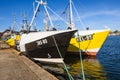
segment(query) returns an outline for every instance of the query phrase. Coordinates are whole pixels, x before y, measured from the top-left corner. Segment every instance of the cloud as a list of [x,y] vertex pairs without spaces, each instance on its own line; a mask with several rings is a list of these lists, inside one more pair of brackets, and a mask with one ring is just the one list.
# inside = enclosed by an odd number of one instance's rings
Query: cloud
[[113,16],[120,16],[120,11],[118,10],[112,10],[110,11],[102,11],[90,12],[85,13],[80,17],[85,18],[92,17],[100,15],[104,15]]

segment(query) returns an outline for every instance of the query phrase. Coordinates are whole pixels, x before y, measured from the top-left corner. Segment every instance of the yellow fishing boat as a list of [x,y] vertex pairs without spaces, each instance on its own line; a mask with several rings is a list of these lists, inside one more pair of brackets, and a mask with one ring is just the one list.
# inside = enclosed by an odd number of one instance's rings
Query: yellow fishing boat
[[12,47],[15,47],[16,43],[16,42],[20,40],[20,35],[18,34],[12,34],[12,36],[11,34],[9,38],[8,36],[8,40],[7,38],[6,43]]
[[85,55],[96,56],[96,55],[102,46],[106,39],[110,31],[110,29],[105,29],[107,30],[86,30],[82,31],[84,30],[80,31],[79,29],[79,37],[76,33],[75,36],[71,39],[70,44],[68,48],[68,53],[73,53],[71,54],[75,53],[73,54],[79,54],[79,53],[81,49],[81,53],[82,51],[84,56]]
[[[67,53],[78,54],[79,54],[80,51],[83,52],[83,55],[87,55],[96,56],[96,55],[102,46],[108,35],[110,31],[110,29],[98,30],[89,30],[89,27],[87,27],[86,30],[79,30],[78,33],[77,32],[71,40],[68,48]],[[74,29],[75,27],[74,18],[73,20],[72,6],[74,6],[75,12],[77,14],[79,19],[81,18],[80,17],[77,11],[77,10],[73,4],[75,4],[71,1],[73,0],[69,0],[69,5],[70,3],[69,8],[70,19],[69,26],[68,24],[69,29]],[[82,24],[81,19],[80,21],[83,26],[83,22]]]
[[9,45],[11,46],[9,47],[16,47],[17,42],[20,40],[20,36],[19,32],[15,30],[17,26],[16,17],[16,15],[14,15],[14,20],[12,26],[10,27],[10,31],[8,37],[7,35],[5,42]]

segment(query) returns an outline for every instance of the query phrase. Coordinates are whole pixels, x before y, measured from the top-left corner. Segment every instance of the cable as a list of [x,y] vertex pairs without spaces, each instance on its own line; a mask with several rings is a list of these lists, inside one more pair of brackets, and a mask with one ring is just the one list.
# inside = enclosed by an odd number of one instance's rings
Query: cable
[[[85,80],[84,67],[82,61],[82,56],[80,48],[80,42],[78,42],[79,48],[80,61],[82,70],[82,74],[83,80]],[[79,32],[77,30],[77,35],[78,39],[79,39]],[[81,40],[79,40],[77,40],[79,41]]]
[[84,30],[86,29],[84,24],[83,23],[79,14],[75,6],[74,7],[74,3],[72,1],[73,7],[76,13],[81,24]]
[[[64,62],[63,60],[63,64],[67,73],[70,80],[74,80],[70,73],[69,72],[65,63]],[[60,56],[60,58],[63,58],[59,49],[56,41],[54,36],[52,36],[53,39],[58,52]]]

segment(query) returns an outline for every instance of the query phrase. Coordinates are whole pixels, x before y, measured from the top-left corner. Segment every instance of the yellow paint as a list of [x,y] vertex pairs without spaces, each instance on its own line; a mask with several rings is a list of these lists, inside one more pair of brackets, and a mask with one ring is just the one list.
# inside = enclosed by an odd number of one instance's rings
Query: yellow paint
[[20,40],[20,35],[16,35],[16,39],[17,41]]
[[5,42],[12,47],[16,46],[15,45],[15,41],[21,40],[20,39],[20,35],[16,35],[15,38],[13,37],[10,38]]
[[97,32],[93,34],[93,38],[91,40],[87,40],[79,42],[77,41],[75,37],[71,39],[70,44],[68,48],[68,52],[78,52],[79,50],[79,43],[80,45],[80,49],[84,51],[90,49],[92,49],[101,48],[101,47],[106,39],[110,31],[111,30],[107,30],[105,31]]
[[9,38],[6,42],[7,44],[13,47],[15,44],[15,40],[13,38]]
[[[102,75],[106,75],[107,73],[104,72],[104,73],[99,72],[103,70],[102,66],[96,58],[86,58],[82,60],[83,65],[84,67],[84,71],[85,75],[89,75],[95,78],[93,80],[95,79],[96,80],[106,80],[106,76],[102,76]],[[80,71],[82,71],[81,68],[82,70],[80,62],[81,61],[74,59],[74,61],[71,65],[71,63],[67,64],[71,66],[70,73],[74,76],[79,74],[83,72]],[[86,77],[86,80],[92,80],[92,77],[91,79],[88,79],[88,77]]]

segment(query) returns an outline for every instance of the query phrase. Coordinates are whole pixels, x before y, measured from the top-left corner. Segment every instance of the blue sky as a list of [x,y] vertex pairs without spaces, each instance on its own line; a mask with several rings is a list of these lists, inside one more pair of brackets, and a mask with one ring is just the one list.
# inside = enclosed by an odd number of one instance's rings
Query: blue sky
[[[110,28],[112,30],[120,30],[120,4],[119,6],[120,0],[73,0],[73,2],[81,18],[82,24],[83,22],[84,26],[83,27],[80,23],[78,16],[76,16],[75,12],[74,14],[75,10],[73,10],[74,17],[74,21],[76,26],[76,28],[81,29],[85,26],[85,27],[89,27],[91,29],[101,29]],[[28,19],[28,22],[29,24],[33,14],[33,4],[34,0],[0,0],[0,31],[4,31],[4,30],[9,28],[13,23],[13,15],[16,14],[17,24],[16,30],[20,30],[20,29],[22,25],[22,21],[23,19],[22,14],[25,13]],[[62,15],[62,13],[67,5],[68,5],[69,0],[47,0],[48,4],[47,5],[59,15],[63,18],[65,18],[65,15]],[[43,18],[45,18],[44,15],[43,6],[42,6],[39,13],[38,13],[36,18],[35,20],[37,27],[37,29],[41,29],[42,30],[44,29]],[[51,17],[53,21],[53,22],[57,28],[61,29],[66,28],[66,25],[63,20],[62,22],[61,19],[54,14],[48,9],[50,13]]]

